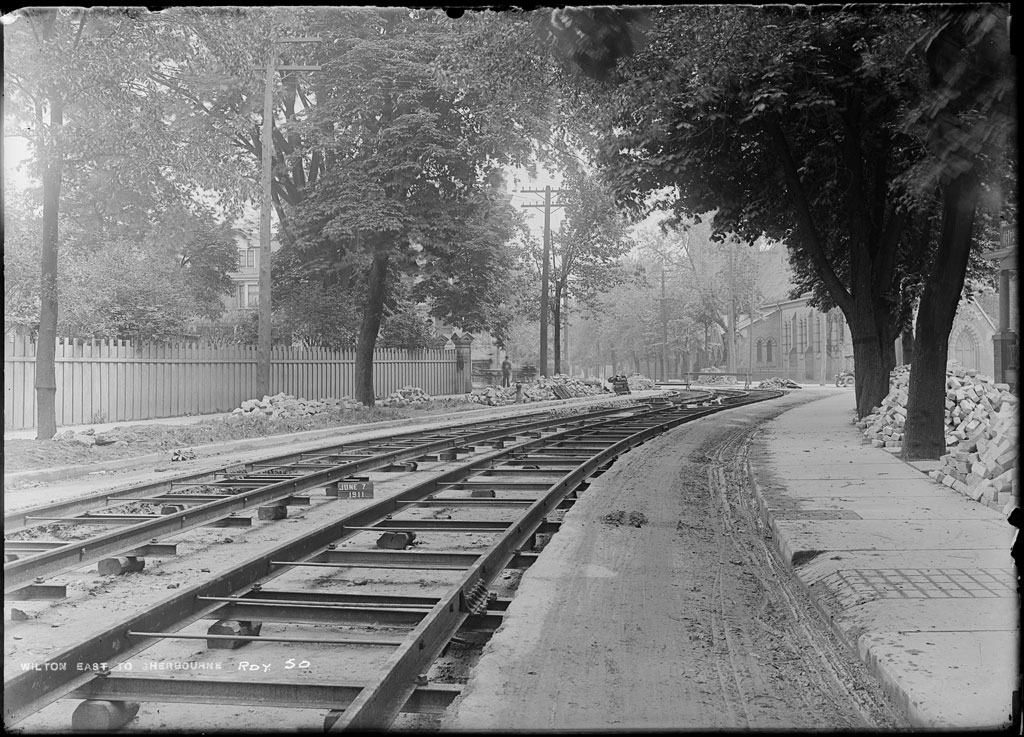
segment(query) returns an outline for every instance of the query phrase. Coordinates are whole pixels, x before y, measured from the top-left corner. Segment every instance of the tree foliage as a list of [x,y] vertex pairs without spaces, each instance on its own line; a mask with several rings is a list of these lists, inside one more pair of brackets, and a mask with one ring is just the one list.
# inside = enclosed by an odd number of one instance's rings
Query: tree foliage
[[650,9],[646,45],[615,68],[615,104],[601,124],[608,137],[599,158],[621,202],[638,211],[666,202],[678,215],[717,208],[716,230],[753,240],[763,232],[790,245],[800,288],[812,287],[818,307],[840,306],[853,333],[858,372],[858,412],[868,412],[888,390],[888,369],[895,363],[894,339],[909,323],[917,294],[927,281],[934,259],[934,205],[916,198],[911,172],[929,157],[927,142],[905,122],[927,90],[928,72],[921,58],[908,53],[918,36],[937,25],[937,8],[876,6],[748,8],[709,6]]
[[499,289],[514,263],[501,249],[521,226],[521,219],[488,183],[490,173],[514,154],[509,137],[500,135],[478,91],[449,84],[435,71],[439,51],[451,30],[445,14],[402,10],[310,10],[310,27],[322,40],[317,50],[322,68],[307,96],[302,83],[285,80],[286,98],[303,101],[303,116],[286,111],[283,135],[286,168],[278,167],[284,246],[275,259],[275,278],[285,300],[312,284],[356,295],[362,313],[357,339],[357,393],[361,402],[373,404],[372,353],[386,315],[400,299],[399,286],[402,275],[415,276],[414,295],[430,301],[431,315],[458,323],[465,329],[489,329],[500,338],[508,317]]

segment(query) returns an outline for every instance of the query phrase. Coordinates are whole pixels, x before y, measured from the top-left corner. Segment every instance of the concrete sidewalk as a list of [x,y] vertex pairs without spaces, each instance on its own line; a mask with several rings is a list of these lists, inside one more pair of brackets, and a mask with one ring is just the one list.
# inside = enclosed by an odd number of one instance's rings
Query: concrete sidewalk
[[925,476],[929,463],[912,465],[867,444],[852,422],[852,396],[840,393],[794,408],[765,424],[750,450],[751,475],[763,518],[783,556],[841,638],[855,650],[915,726],[926,728],[995,728],[1008,725],[1017,666],[1019,614],[1014,573],[1009,551],[1014,531],[1002,513],[975,502]]

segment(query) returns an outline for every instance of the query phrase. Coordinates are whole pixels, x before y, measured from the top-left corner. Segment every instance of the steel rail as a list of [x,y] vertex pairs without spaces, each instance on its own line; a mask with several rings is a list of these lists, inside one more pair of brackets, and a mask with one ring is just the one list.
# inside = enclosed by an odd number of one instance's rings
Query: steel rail
[[[637,411],[639,406],[607,408],[570,417],[550,417],[495,429],[490,421],[487,429],[442,437],[415,446],[368,456],[360,460],[330,466],[301,475],[269,483],[255,489],[205,502],[171,514],[153,516],[83,540],[71,541],[63,546],[37,551],[31,556],[4,563],[4,593],[12,592],[40,577],[83,566],[104,557],[135,549],[156,539],[181,532],[268,504],[283,500],[302,492],[323,487],[347,477],[432,453],[512,437],[526,432],[576,424],[598,417]],[[77,524],[111,524],[122,521],[112,514],[62,519]],[[125,490],[125,495],[137,496],[138,491]]]
[[288,566],[274,565],[274,560],[297,560],[325,552],[346,534],[346,528],[366,526],[383,519],[412,502],[429,501],[428,497],[448,485],[457,483],[476,470],[489,470],[495,462],[535,447],[542,447],[553,439],[577,430],[567,430],[547,437],[528,440],[483,454],[435,477],[424,481],[391,497],[387,497],[256,555],[230,569],[161,600],[145,611],[123,619],[87,641],[68,647],[47,660],[47,665],[4,679],[4,715],[6,724],[13,724],[91,679],[89,674],[78,675],[74,669],[78,663],[121,662],[147,646],[128,634],[133,631],[157,631],[205,618],[223,604],[205,604],[205,597],[224,597],[259,582],[273,579],[289,570]]
[[[365,448],[386,444],[391,440],[454,433],[449,437],[458,438],[457,432],[482,427],[494,428],[496,424],[494,417],[470,422],[451,423],[440,426],[424,427],[396,433],[388,433],[377,437],[323,445],[243,463],[237,463],[217,468],[169,477],[155,482],[129,485],[119,489],[109,490],[73,499],[21,509],[4,515],[4,532],[9,534],[25,527],[25,517],[44,515],[71,515],[99,506],[108,506],[133,495],[169,492],[175,487],[197,486],[216,481],[229,474],[248,474],[268,465],[272,467],[300,464],[310,456],[343,454],[347,450],[363,450],[362,455],[366,454]],[[628,410],[635,405],[628,404],[629,397],[608,397],[607,401],[621,401],[619,406],[591,411],[597,414]],[[560,407],[524,415],[518,415],[509,419],[535,419],[539,414],[550,420],[553,412],[564,408]],[[649,398],[632,401],[650,402]]]
[[[597,426],[565,430],[548,437],[526,441],[482,455],[440,475],[284,543],[155,604],[146,611],[126,617],[109,628],[50,657],[43,666],[5,679],[5,724],[14,724],[54,701],[67,696],[105,698],[102,686],[104,679],[113,686],[120,678],[97,679],[94,673],[75,672],[74,663],[120,663],[147,648],[154,640],[129,634],[178,630],[200,619],[217,618],[219,608],[238,604],[238,592],[246,590],[263,600],[274,592],[258,593],[261,584],[291,569],[290,565],[274,566],[273,561],[293,561],[330,553],[336,541],[411,504],[417,504],[469,474],[485,470],[547,445],[573,433],[594,432]],[[335,727],[388,722],[380,715],[396,713],[417,698],[415,678],[422,670],[425,654],[438,653],[471,614],[466,599],[480,583],[493,579],[514,557],[523,555],[519,549],[544,522],[544,517],[561,503],[562,498],[619,453],[673,426],[729,407],[724,406],[680,414],[631,436],[592,456],[553,485],[550,492],[531,504],[524,516],[468,570],[461,583],[436,603],[392,658],[389,675],[363,688],[347,707],[340,701],[334,707],[347,709]],[[370,597],[365,594],[332,594],[330,600],[354,605],[390,601],[392,606],[431,606],[432,597]],[[309,594],[311,603],[321,603],[325,595]],[[286,592],[289,600],[308,598],[296,592]],[[612,425],[614,419],[599,424]],[[447,503],[467,500],[443,500]],[[405,682],[411,672],[411,684]]]
[[462,625],[469,613],[466,606],[466,594],[481,583],[486,584],[505,568],[547,516],[563,498],[599,468],[628,450],[680,424],[717,412],[735,405],[727,405],[675,417],[641,430],[595,454],[551,486],[550,490],[530,507],[515,525],[497,540],[491,547],[447,593],[408,637],[406,643],[390,657],[375,683],[366,687],[330,727],[328,731],[379,730],[389,726],[415,690],[417,674],[422,673],[438,656],[445,645]]

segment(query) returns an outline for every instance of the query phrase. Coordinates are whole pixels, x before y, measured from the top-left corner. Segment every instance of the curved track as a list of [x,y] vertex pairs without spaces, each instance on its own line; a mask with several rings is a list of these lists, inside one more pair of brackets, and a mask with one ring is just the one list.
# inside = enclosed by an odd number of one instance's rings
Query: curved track
[[[180,477],[172,481],[160,481],[19,511],[5,516],[4,593],[9,598],[30,598],[46,577],[113,556],[136,558],[174,554],[173,546],[158,546],[160,539],[200,526],[248,526],[258,507],[309,504],[306,492],[324,490],[329,495],[338,495],[338,485],[360,481],[358,475],[373,470],[413,471],[423,460],[454,459],[473,448],[488,445],[496,447],[513,438],[551,430],[569,423],[585,423],[622,411],[620,406],[580,412],[571,418],[549,414],[541,418],[515,418],[502,422],[489,420],[446,429],[397,433],[376,440],[334,444],[296,454],[289,454]],[[110,559],[99,568],[117,571],[118,564]],[[41,538],[39,528],[45,525],[52,534]]]
[[[558,511],[572,505],[576,495],[620,454],[670,428],[734,405],[779,396],[778,392],[717,392],[713,403],[661,402],[548,421],[551,434],[518,426],[496,434],[494,428],[476,429],[496,447],[443,473],[275,547],[185,589],[56,654],[35,669],[5,679],[5,723],[9,726],[61,698],[85,699],[74,716],[85,724],[111,729],[134,715],[137,702],[251,704],[331,711],[324,726],[335,729],[388,727],[400,711],[440,711],[458,694],[458,687],[426,684],[422,675],[459,631],[492,631],[500,624],[502,603],[489,589],[505,569],[521,569],[533,562],[536,536],[556,533]],[[343,672],[363,675],[342,680],[315,672],[285,680],[182,677],[155,665],[169,658],[202,657],[202,653],[283,649],[304,645],[331,649],[331,663],[348,663]],[[300,478],[271,482],[269,499],[295,493],[294,484],[323,486],[348,477],[363,460],[312,470]],[[469,443],[462,434],[398,449],[382,449],[381,464],[424,455],[430,442],[452,449]],[[406,574],[416,576],[416,586],[432,592],[428,595],[410,594]],[[504,438],[529,432],[536,436],[503,448]],[[134,663],[150,663],[145,674],[131,668]],[[104,664],[105,670],[81,669],[81,664]]]

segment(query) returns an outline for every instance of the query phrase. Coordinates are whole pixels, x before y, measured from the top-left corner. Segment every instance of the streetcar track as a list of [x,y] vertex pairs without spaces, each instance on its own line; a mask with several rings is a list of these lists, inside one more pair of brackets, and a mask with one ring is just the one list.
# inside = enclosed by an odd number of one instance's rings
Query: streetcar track
[[[626,411],[641,411],[645,404],[628,407],[620,406],[595,410],[570,417],[529,418],[496,427],[492,419],[451,428],[403,433],[376,440],[336,444],[242,465],[235,464],[167,482],[144,484],[102,494],[96,500],[64,502],[23,510],[5,518],[5,536],[16,537],[30,527],[18,527],[34,519],[41,525],[54,522],[80,526],[125,522],[115,530],[77,536],[58,546],[55,539],[43,550],[5,539],[4,592],[8,596],[43,576],[52,576],[110,556],[135,552],[136,548],[205,524],[221,525],[236,521],[240,513],[254,514],[257,507],[301,497],[303,492],[324,487],[371,470],[391,467],[398,463],[447,451],[455,457],[459,447],[501,442],[510,437],[540,432]],[[136,513],[120,518],[109,510],[123,502],[144,499],[148,493],[167,506],[167,513],[144,515]],[[178,484],[177,496],[188,489],[219,483],[236,491],[217,499],[188,501],[168,498]],[[395,438],[424,436],[425,442],[394,447]],[[299,475],[282,476],[282,470],[298,469]],[[359,458],[341,463],[332,462],[340,458]],[[180,502],[182,508],[175,510],[173,504]],[[75,517],[63,517],[75,511]]]
[[[537,555],[523,548],[559,506],[620,453],[671,426],[719,410],[651,411],[631,418],[605,421],[606,425],[628,426],[632,434],[624,439],[622,429],[609,431],[605,444],[593,441],[600,436],[599,426],[577,427],[488,452],[436,477],[269,550],[122,621],[98,636],[51,656],[47,662],[123,662],[190,625],[225,614],[239,616],[239,606],[264,614],[279,612],[283,622],[293,622],[297,611],[328,619],[341,615],[353,621],[386,621],[385,611],[412,618],[427,611],[420,624],[408,634],[379,677],[360,684],[348,702],[340,697],[344,683],[333,692],[336,705],[345,702],[345,709],[333,723],[335,728],[387,725],[398,711],[426,700],[447,698],[415,681],[467,621],[500,621],[487,594],[488,585],[506,566],[527,566]],[[407,525],[443,529],[444,520],[410,522],[392,517],[391,524],[380,526],[382,513],[395,515],[403,504],[415,503],[425,510],[438,507],[485,509],[489,498],[443,497],[463,472],[487,473],[492,480],[507,459],[509,467],[534,466],[575,459],[576,470],[567,473],[553,466],[557,480],[543,496],[535,488],[525,492],[530,503],[523,516],[505,526],[507,531],[487,530],[498,538],[477,554],[444,553],[449,559],[434,557],[427,566],[424,550],[351,551],[346,547],[355,537]],[[458,584],[449,584],[443,597],[421,601],[418,606],[393,606],[402,600],[385,600],[367,586],[355,600],[323,601],[323,592],[302,603],[298,591],[282,590],[275,601],[267,601],[266,582],[296,570],[317,570],[297,564],[305,562],[348,571],[355,565],[375,566],[384,561],[403,569],[410,560],[416,568],[447,570],[445,560],[460,561],[452,573],[462,572]],[[79,698],[110,698],[119,694],[143,701],[147,683],[131,682],[132,694],[117,691],[119,676],[67,676],[44,669],[5,679],[6,722],[13,723],[69,693]],[[188,694],[170,694],[157,691],[158,697],[187,701]],[[493,509],[512,500],[494,497]],[[465,565],[471,557],[477,561],[467,569]],[[322,703],[312,697],[303,703]],[[240,636],[260,640],[256,634]],[[368,616],[359,620],[359,610]]]

